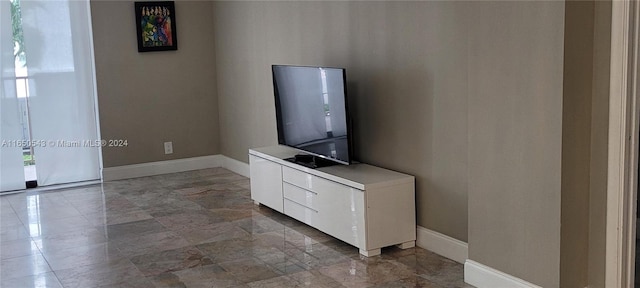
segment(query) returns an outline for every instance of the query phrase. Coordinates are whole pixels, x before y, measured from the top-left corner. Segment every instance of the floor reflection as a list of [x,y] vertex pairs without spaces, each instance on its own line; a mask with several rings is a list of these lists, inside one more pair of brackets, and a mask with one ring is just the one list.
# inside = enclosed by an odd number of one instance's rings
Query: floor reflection
[[41,228],[40,213],[40,195],[30,195],[26,197],[27,210],[27,214],[28,218],[27,222],[29,234],[32,237],[37,237],[41,235],[41,231],[40,226]]
[[0,196],[0,261],[0,287],[280,287],[471,287],[464,284],[462,265],[419,248],[403,250],[396,248],[384,249],[381,256],[366,258],[360,256],[357,249],[295,220],[264,207],[252,205],[248,179],[224,169],[218,168],[110,182],[79,188]]

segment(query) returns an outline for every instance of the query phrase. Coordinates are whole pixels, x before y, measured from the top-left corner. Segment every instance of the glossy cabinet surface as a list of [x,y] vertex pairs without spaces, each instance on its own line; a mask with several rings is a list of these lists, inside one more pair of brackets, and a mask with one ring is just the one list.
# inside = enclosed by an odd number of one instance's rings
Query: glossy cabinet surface
[[274,181],[274,179],[282,179],[282,174],[281,165],[257,156],[251,155],[249,156],[250,164],[251,194],[252,199],[282,213],[283,210],[282,181]]

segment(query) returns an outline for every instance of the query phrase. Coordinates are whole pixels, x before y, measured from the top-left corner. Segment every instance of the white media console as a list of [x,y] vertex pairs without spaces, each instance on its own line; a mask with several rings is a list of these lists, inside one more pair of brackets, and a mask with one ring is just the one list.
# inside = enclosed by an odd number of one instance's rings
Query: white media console
[[284,160],[301,152],[283,145],[249,149],[251,192],[251,197],[258,204],[262,204],[307,224],[334,237],[359,248],[360,254],[367,256],[379,255],[382,247],[396,245],[403,249],[414,247],[416,238],[415,205],[415,181],[413,176],[400,173],[365,164],[341,165],[312,169]]

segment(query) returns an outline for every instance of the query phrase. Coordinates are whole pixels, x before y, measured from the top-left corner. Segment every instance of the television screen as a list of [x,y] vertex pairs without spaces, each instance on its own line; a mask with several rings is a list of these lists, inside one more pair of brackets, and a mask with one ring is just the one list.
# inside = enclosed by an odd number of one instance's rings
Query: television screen
[[345,70],[341,68],[333,68],[276,65],[272,66],[276,111],[279,144],[290,146],[320,157],[344,164],[351,164],[351,156],[350,129],[346,97],[346,77]]

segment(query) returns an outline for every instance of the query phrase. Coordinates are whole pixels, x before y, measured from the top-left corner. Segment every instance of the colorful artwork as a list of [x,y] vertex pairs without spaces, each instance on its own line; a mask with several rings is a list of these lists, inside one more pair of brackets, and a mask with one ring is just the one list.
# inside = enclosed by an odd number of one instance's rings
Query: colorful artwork
[[162,2],[135,2],[136,17],[138,25],[137,29],[138,35],[138,52],[174,50],[177,49],[175,10],[173,1],[164,1]]

